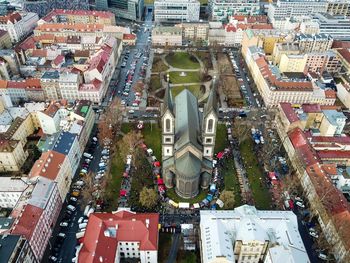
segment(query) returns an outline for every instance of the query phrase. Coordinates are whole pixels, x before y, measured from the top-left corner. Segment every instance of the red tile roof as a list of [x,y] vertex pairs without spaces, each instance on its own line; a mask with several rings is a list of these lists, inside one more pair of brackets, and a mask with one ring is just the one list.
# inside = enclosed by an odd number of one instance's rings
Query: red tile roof
[[318,154],[321,159],[350,159],[350,151],[338,150],[320,150],[319,149]]
[[13,13],[3,16],[0,16],[0,24],[7,24],[8,20],[9,21],[14,24],[22,19],[21,15],[17,12],[13,12]]
[[326,98],[334,98],[335,100],[336,96],[336,92],[334,90],[328,89],[329,90],[325,90],[325,94]]
[[113,19],[114,18],[114,14],[110,12],[100,11],[79,10],[73,10],[59,9],[55,9],[50,12],[44,17],[42,19],[47,22],[48,22],[52,21],[54,16],[64,15],[79,16],[91,16],[105,18],[109,18]]
[[58,55],[54,60],[54,62],[53,60],[54,65],[59,65],[64,62],[65,57],[62,55]]
[[47,55],[47,50],[45,49],[34,49],[32,52],[32,57],[46,57]]
[[281,107],[289,122],[292,123],[298,121],[299,119],[298,115],[296,113],[292,107],[290,103],[280,103]]
[[2,89],[7,88],[8,81],[4,80],[0,80],[0,88]]
[[46,152],[42,153],[41,157],[35,162],[28,176],[31,178],[35,177],[40,176],[47,178],[53,181],[55,181],[60,171],[61,167],[64,162],[66,157],[65,155],[55,151],[51,150]]
[[[109,213],[97,213],[90,215],[89,220],[84,238],[83,245],[79,253],[78,260],[79,263],[99,263],[102,256],[103,262],[114,262],[117,250],[118,242],[139,242],[139,249],[145,251],[158,250],[158,229],[159,215],[154,213],[137,214],[129,211],[119,211],[113,214]],[[146,222],[147,218],[149,220],[149,224],[147,228]]]
[[350,51],[348,49],[342,48],[344,49],[339,49],[338,52],[344,59],[345,60],[349,63],[350,63]]
[[322,111],[320,105],[318,104],[304,104],[303,103],[302,108],[305,113],[317,113]]
[[346,144],[346,145],[350,144],[350,136],[315,136],[311,137],[311,142],[314,143],[320,143],[318,142],[325,143],[323,142],[329,143],[333,143]]
[[347,49],[350,48],[350,41],[344,41],[334,40],[332,45],[332,49],[347,48]]
[[123,34],[123,39],[126,40],[132,40],[136,39],[136,35],[132,34]]
[[20,215],[19,222],[15,225],[14,225],[11,232],[12,234],[23,235],[25,236],[27,240],[30,240],[33,233],[35,229],[43,211],[43,209],[32,205],[26,205],[24,210],[21,216]]

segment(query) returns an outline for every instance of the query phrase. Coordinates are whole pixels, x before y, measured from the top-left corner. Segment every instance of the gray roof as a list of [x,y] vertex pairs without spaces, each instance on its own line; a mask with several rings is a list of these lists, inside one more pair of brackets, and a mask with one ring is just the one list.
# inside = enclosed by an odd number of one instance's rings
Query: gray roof
[[204,107],[204,116],[207,116],[210,112],[214,111],[215,114],[217,114],[217,96],[215,86],[215,80],[213,80],[212,83],[212,87],[209,95],[208,100]]
[[189,143],[190,143],[197,148],[200,149],[202,148],[200,141],[200,124],[197,98],[189,91],[185,88],[181,93],[176,96],[175,101],[175,137],[176,141],[175,146],[175,150],[178,150]]
[[200,159],[198,159],[195,155],[188,151],[179,158],[176,161],[176,170],[185,175],[193,176],[197,176],[199,173],[200,172],[202,163]]
[[19,241],[20,237],[19,235],[0,235],[0,263],[6,263],[10,262],[10,260],[11,256],[15,249],[18,241]]
[[172,95],[170,90],[169,83],[167,83],[167,87],[166,88],[164,97],[163,102],[163,110],[162,114],[163,114],[169,109],[173,115],[173,106]]

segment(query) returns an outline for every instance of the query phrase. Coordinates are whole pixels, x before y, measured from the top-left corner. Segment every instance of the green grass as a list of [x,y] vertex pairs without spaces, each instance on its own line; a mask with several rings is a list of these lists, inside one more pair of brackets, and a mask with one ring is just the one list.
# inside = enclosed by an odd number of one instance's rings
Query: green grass
[[160,88],[161,88],[161,83],[160,76],[158,75],[151,75],[150,83],[149,85],[149,89],[152,91],[154,91]]
[[208,0],[199,0],[200,4],[203,5],[207,5],[208,4]]
[[214,154],[224,150],[227,146],[227,139],[226,126],[223,124],[218,124],[217,127],[215,142]]
[[179,251],[177,257],[177,261],[175,262],[184,263],[194,263],[198,262],[197,260],[197,256],[195,252],[189,251]]
[[121,126],[121,132],[125,134],[129,133],[132,129],[132,127],[133,129],[132,124],[128,123],[123,123]]
[[186,88],[187,89],[195,96],[199,99],[200,98],[204,95],[203,94],[200,89],[200,85],[191,85],[187,86],[183,85],[184,86],[180,86],[172,87],[171,90],[173,98],[174,98],[182,91]]
[[200,68],[200,64],[199,63],[195,57],[190,57],[192,56],[185,52],[175,52],[166,56],[166,60],[168,63],[170,65],[176,68],[183,69],[198,69]]
[[159,241],[158,243],[160,244],[161,248],[158,253],[159,262],[162,263],[163,263],[167,262],[168,256],[169,255],[172,242],[172,234],[168,233],[159,233]]
[[181,72],[174,71],[169,73],[170,77],[170,82],[173,84],[177,84],[196,83],[200,83],[201,81],[199,72],[185,72],[186,74],[186,76],[180,76]]
[[110,171],[110,177],[108,180],[108,182],[106,190],[106,198],[108,201],[109,205],[109,209],[110,211],[114,211],[118,207],[118,203],[119,193],[121,185],[122,179],[122,174],[124,171],[124,164],[123,160],[118,153],[117,151],[112,161]]
[[152,72],[162,72],[168,70],[169,68],[163,61],[161,57],[157,56],[155,56],[153,60],[152,68]]
[[255,202],[255,206],[259,209],[271,209],[270,204],[271,206],[271,196],[268,190],[264,184],[260,185],[260,177],[263,178],[263,174],[262,172],[255,154],[253,150],[253,142],[250,138],[243,141],[240,145],[240,149],[247,172],[250,185],[252,192],[253,198]]
[[154,153],[154,154],[158,160],[161,160],[161,128],[156,124],[146,123],[144,128],[142,131],[142,135],[143,133],[145,143],[147,146],[147,147],[152,149]]
[[234,191],[235,197],[235,207],[242,205],[242,197],[241,195],[239,183],[236,171],[234,165],[234,159],[230,158],[225,162],[225,167],[227,167],[227,170],[225,169],[222,170],[224,179],[225,189],[226,190],[230,191]]
[[196,197],[189,199],[182,198],[176,194],[176,193],[173,187],[172,189],[167,189],[166,193],[169,198],[176,202],[185,202],[193,204],[193,203],[197,203],[203,200],[207,195],[208,191],[206,190],[200,191],[198,195]]

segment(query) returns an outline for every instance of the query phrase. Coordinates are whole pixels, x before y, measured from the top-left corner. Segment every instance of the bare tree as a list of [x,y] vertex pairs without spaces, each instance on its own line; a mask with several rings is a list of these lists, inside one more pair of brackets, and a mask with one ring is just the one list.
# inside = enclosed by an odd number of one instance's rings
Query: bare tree
[[142,133],[138,131],[130,131],[130,132],[123,136],[122,140],[119,142],[118,146],[119,154],[120,152],[120,157],[125,159],[127,155],[132,155],[133,159],[134,166],[138,166],[138,162],[140,161],[140,149],[139,145],[142,143],[143,139]]
[[224,209],[233,209],[235,204],[235,199],[234,192],[232,191],[224,190],[220,195],[220,199],[224,204]]
[[145,85],[144,84],[142,81],[138,81],[134,84],[133,88],[134,92],[137,92],[142,93]]
[[146,207],[147,208],[152,208],[156,205],[158,201],[158,197],[157,192],[153,189],[148,188],[144,186],[140,193],[139,200],[142,206]]
[[95,191],[94,186],[93,180],[95,175],[94,173],[90,171],[84,178],[84,181],[85,183],[81,191],[81,197],[79,201],[82,207],[86,206],[89,202],[93,201],[93,192]]

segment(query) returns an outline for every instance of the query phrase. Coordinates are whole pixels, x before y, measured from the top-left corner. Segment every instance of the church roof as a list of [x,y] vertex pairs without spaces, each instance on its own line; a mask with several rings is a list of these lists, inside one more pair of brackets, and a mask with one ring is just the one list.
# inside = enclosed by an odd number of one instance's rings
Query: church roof
[[198,159],[195,155],[188,151],[179,158],[176,161],[176,170],[183,174],[188,175],[197,175],[199,172],[201,168],[202,163],[200,159]]
[[201,150],[201,145],[199,142],[200,123],[197,99],[191,92],[186,89],[184,89],[181,93],[176,96],[175,101],[175,136],[177,140],[175,144],[175,150],[178,150],[189,143]]
[[162,114],[163,114],[169,109],[173,114],[173,105],[172,96],[169,85],[169,81],[167,84],[166,90],[165,88],[165,93],[163,101],[163,110]]
[[215,86],[215,80],[213,80],[212,84],[212,88],[211,88],[207,103],[205,104],[204,109],[204,116],[206,116],[212,111],[214,111],[217,115],[217,96]]

